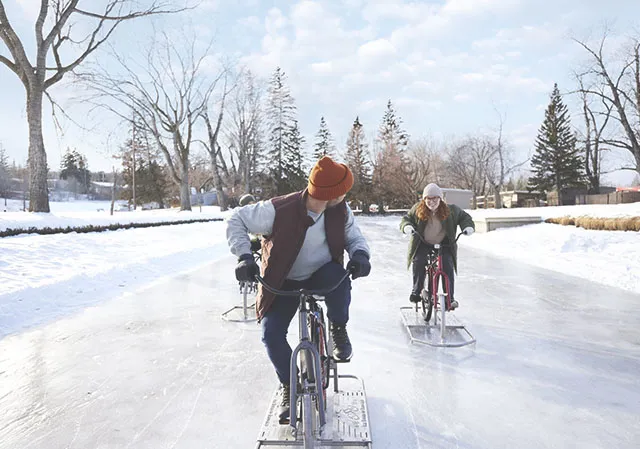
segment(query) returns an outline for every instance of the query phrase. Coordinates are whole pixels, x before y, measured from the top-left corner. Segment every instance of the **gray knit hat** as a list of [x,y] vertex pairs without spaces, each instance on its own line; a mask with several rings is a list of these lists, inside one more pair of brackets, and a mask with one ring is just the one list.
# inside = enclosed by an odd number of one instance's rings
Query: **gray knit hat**
[[438,197],[443,198],[443,194],[442,190],[438,185],[434,183],[429,183],[424,189],[423,194],[423,198],[432,197]]

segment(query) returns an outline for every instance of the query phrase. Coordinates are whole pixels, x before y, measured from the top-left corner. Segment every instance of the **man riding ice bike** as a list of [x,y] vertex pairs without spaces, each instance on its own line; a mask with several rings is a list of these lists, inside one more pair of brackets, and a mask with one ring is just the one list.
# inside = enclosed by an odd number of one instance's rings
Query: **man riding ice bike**
[[[325,156],[316,163],[312,170],[305,190],[274,198],[236,209],[227,222],[227,239],[232,253],[239,257],[235,272],[238,281],[254,281],[259,270],[266,283],[280,290],[322,289],[339,281],[346,272],[343,263],[344,251],[348,252],[350,258],[346,269],[352,273],[352,279],[367,276],[370,271],[370,249],[354,219],[353,213],[343,199],[353,185],[353,175],[346,165],[337,163]],[[274,295],[260,285],[256,301],[256,311],[262,326],[262,340],[281,384],[283,400],[278,411],[281,423],[288,419],[290,410],[290,362],[292,350],[286,339],[288,327],[298,308],[299,302],[296,298]],[[346,328],[349,316],[351,282],[347,277],[337,289],[326,295],[325,299],[331,334],[334,344],[333,357],[340,361],[348,361],[353,354]],[[259,269],[251,253],[249,233],[262,235],[262,261]]]
[[432,182],[426,186],[423,192],[422,200],[414,205],[406,215],[401,218],[400,229],[404,233],[411,229],[418,235],[412,234],[408,250],[407,266],[413,264],[413,285],[409,300],[413,303],[420,303],[426,275],[425,269],[430,255],[434,250],[434,245],[443,243],[443,268],[449,280],[450,291],[448,293],[451,311],[459,306],[458,301],[454,299],[454,271],[457,271],[457,257],[456,230],[459,225],[463,234],[470,235],[474,232],[475,226],[470,215],[456,205],[449,205],[444,201],[442,189]]

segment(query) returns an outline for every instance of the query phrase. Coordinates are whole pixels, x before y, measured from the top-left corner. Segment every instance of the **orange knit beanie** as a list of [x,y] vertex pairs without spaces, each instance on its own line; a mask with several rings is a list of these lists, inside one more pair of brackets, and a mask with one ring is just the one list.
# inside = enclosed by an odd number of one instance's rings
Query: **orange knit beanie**
[[352,188],[354,181],[353,175],[350,169],[344,164],[337,163],[327,156],[323,156],[315,165],[312,169],[309,177],[308,186],[308,192],[310,196],[318,200],[327,201],[337,198],[345,194]]

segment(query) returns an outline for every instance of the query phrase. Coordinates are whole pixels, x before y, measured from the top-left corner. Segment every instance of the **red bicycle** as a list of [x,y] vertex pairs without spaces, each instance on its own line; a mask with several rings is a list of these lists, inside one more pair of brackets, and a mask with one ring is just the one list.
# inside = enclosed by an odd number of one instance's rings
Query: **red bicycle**
[[[425,269],[426,275],[425,286],[420,295],[421,301],[415,304],[415,307],[401,307],[402,318],[412,342],[422,343],[436,347],[460,347],[475,343],[475,339],[465,326],[457,321],[453,315],[449,316],[449,324],[447,324],[446,312],[453,310],[449,293],[450,289],[450,280],[443,268],[443,249],[455,245],[462,233],[458,234],[454,242],[431,245],[425,242],[421,235],[412,230],[422,242],[433,248],[428,257]],[[439,291],[440,284],[442,288],[443,291]],[[421,314],[418,313],[421,306]],[[436,314],[432,313],[435,308]],[[433,317],[433,323],[430,322]]]
[[[414,230],[411,231],[426,245],[432,246],[433,250],[428,255],[426,270],[427,274],[424,287],[421,293],[421,302],[416,304],[416,313],[420,304],[425,322],[429,322],[432,317],[434,308],[437,311],[440,307],[440,302],[435,298],[440,295],[444,296],[444,311],[448,311],[452,310],[451,303],[451,298],[449,294],[450,288],[450,280],[443,268],[443,252],[444,248],[451,248],[458,240],[463,233],[458,234],[453,244],[447,243],[443,243],[432,245],[428,244],[419,233]],[[441,278],[444,291],[444,294],[438,294],[438,288],[440,283]]]

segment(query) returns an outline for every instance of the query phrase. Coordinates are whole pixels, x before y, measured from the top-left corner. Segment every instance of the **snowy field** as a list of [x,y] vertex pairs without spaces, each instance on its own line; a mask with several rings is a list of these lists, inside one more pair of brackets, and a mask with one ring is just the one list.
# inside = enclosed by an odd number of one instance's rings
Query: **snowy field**
[[[58,236],[20,236],[0,240],[0,384],[0,449],[253,448],[276,382],[256,325],[224,322],[220,314],[241,300],[233,273],[235,262],[224,242],[224,223],[216,222],[90,234]],[[578,447],[582,449],[635,449],[640,447],[640,393],[637,376],[640,371],[640,288],[622,290],[601,284],[602,277],[574,277],[585,270],[584,260],[573,268],[573,277],[558,272],[559,262],[581,254],[587,259],[592,244],[601,256],[611,257],[603,268],[611,276],[625,266],[614,257],[622,251],[638,251],[638,234],[597,231],[583,235],[568,228],[545,224],[461,238],[459,275],[456,288],[461,307],[454,313],[478,339],[475,346],[441,351],[409,343],[398,309],[407,303],[411,277],[405,266],[406,239],[396,229],[400,217],[357,218],[373,250],[371,276],[354,281],[349,330],[354,347],[354,361],[339,368],[365,380],[374,449],[548,449]],[[535,258],[546,254],[554,271],[536,267]],[[505,258],[478,249],[482,246],[505,252]],[[636,237],[614,245],[613,235]],[[288,336],[294,342],[297,336],[295,320]]]
[[[78,201],[50,202],[51,214],[22,212],[23,202],[16,200],[9,200],[7,212],[0,212],[0,231],[10,228],[27,228],[34,227],[38,228],[95,225],[106,225],[114,223],[121,223],[175,221],[194,219],[219,218],[224,216],[217,206],[203,206],[201,211],[200,206],[193,206],[193,211],[180,211],[176,208],[170,209],[144,210],[119,210],[118,202],[114,208],[114,216],[110,215],[110,201]],[[4,210],[4,203],[1,210]]]
[[478,209],[469,211],[474,218],[495,217],[539,216],[543,219],[568,216],[574,217],[583,216],[608,218],[634,216],[640,216],[640,202],[625,204],[599,205],[556,206],[550,207],[522,208],[486,209]]

